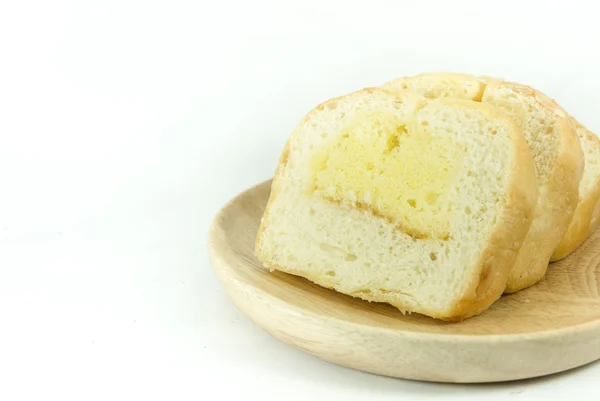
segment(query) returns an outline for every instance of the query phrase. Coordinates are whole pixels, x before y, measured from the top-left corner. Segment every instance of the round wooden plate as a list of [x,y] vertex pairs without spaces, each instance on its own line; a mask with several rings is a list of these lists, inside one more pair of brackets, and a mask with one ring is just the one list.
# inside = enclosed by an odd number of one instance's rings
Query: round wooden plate
[[279,272],[268,272],[255,258],[253,252],[255,237],[270,191],[270,180],[241,194],[227,204],[215,218],[209,236],[209,251],[216,275],[235,305],[257,324],[278,339],[327,361],[355,369],[388,376],[419,380],[449,382],[494,382],[536,377],[566,370],[600,359],[600,229],[574,253],[562,261],[550,265],[546,278],[531,288],[503,297],[482,314],[459,323],[447,323],[416,314],[404,315],[390,305],[362,301],[318,286],[305,279]]

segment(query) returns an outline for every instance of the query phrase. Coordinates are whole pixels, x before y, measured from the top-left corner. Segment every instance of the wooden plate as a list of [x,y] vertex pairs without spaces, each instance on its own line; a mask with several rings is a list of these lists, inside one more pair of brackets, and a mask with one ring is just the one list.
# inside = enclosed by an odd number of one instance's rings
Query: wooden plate
[[322,288],[302,278],[278,272],[272,273],[263,268],[253,255],[255,236],[270,190],[270,180],[239,195],[225,206],[215,218],[209,236],[209,251],[217,277],[234,303],[254,322],[276,338],[327,361],[355,369],[393,377],[442,382],[488,382],[521,379],[556,373],[600,359],[600,229],[574,253],[562,261],[550,265],[546,278],[534,286],[515,294],[504,296],[481,315],[459,323],[446,323],[420,315],[404,315],[389,305],[366,302]]

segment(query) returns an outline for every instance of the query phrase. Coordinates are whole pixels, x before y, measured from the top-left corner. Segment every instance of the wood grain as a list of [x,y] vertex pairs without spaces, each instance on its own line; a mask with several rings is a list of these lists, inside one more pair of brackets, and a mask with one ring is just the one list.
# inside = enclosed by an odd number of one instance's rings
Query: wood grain
[[268,272],[253,256],[254,241],[270,189],[270,180],[239,195],[225,206],[214,219],[209,235],[209,252],[216,275],[235,305],[252,320],[276,338],[325,360],[355,369],[395,377],[432,381],[455,382],[488,382],[521,379],[556,373],[600,359],[600,230],[570,256],[549,266],[546,278],[528,289],[503,297],[482,314],[459,323],[447,323],[417,314],[405,315],[389,305],[365,302],[318,286],[302,278],[279,272]]

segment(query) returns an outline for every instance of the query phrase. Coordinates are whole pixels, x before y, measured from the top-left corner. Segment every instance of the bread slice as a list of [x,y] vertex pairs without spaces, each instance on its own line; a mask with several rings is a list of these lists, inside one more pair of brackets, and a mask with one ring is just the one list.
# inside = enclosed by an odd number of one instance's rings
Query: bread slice
[[581,245],[594,231],[597,227],[600,220],[600,139],[593,133],[571,116],[571,119],[576,129],[581,145],[584,154],[585,164],[583,175],[579,188],[579,199],[577,207],[566,234],[559,245],[555,250],[550,261],[557,261],[567,256]]
[[521,131],[511,119],[492,106],[458,99],[429,100],[416,94],[390,92],[382,89],[368,88],[321,104],[308,113],[292,133],[281,156],[272,185],[272,191],[257,235],[255,255],[268,268],[304,277],[320,285],[361,299],[388,303],[405,312],[415,312],[446,320],[460,320],[481,312],[502,295],[511,266],[532,222],[537,195],[533,158]]
[[539,194],[533,223],[509,276],[506,292],[515,292],[533,285],[545,275],[551,256],[565,235],[575,211],[578,202],[579,184],[582,176],[584,161],[582,150],[574,128],[567,114],[553,101],[541,93],[526,86],[494,79],[461,74],[443,74],[430,73],[395,80],[382,86],[388,90],[401,91],[409,90],[423,95],[428,98],[446,97],[468,99],[493,105],[501,109],[521,127],[534,157]]

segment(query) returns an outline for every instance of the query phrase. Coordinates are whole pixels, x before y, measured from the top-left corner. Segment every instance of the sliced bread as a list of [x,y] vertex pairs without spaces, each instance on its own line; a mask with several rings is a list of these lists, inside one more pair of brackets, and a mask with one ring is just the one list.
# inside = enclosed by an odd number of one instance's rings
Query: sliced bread
[[581,145],[584,154],[585,164],[583,175],[579,188],[579,199],[577,207],[566,234],[559,245],[555,250],[550,261],[557,261],[567,256],[581,245],[593,232],[597,227],[600,220],[600,139],[593,133],[571,116],[571,119],[576,129]]
[[569,117],[554,101],[529,87],[505,81],[462,74],[431,73],[397,79],[382,86],[388,90],[416,92],[428,98],[459,98],[472,100],[496,106],[513,119],[522,130],[534,157],[539,194],[535,211],[535,217],[530,230],[511,271],[506,289],[508,293],[515,292],[535,284],[545,275],[551,256],[567,232],[578,202],[579,186],[583,171],[584,159],[580,143]]
[[272,185],[271,193],[256,239],[255,255],[268,268],[304,277],[322,286],[365,300],[389,303],[404,312],[415,312],[445,320],[460,320],[480,313],[500,297],[505,288],[509,273],[533,219],[537,190],[533,158],[520,127],[494,106],[457,99],[430,100],[415,94],[368,88],[321,104],[311,110],[293,131],[281,156]]

